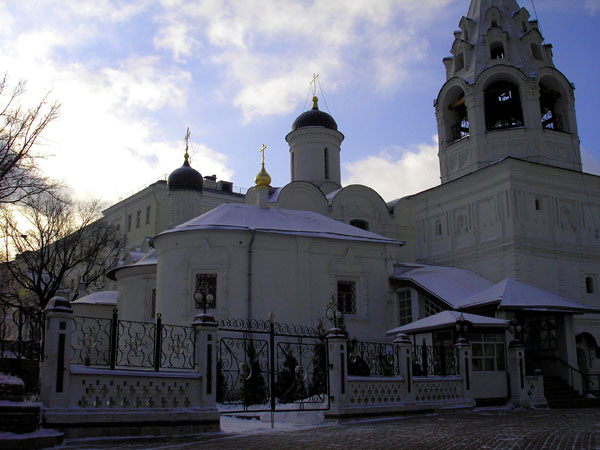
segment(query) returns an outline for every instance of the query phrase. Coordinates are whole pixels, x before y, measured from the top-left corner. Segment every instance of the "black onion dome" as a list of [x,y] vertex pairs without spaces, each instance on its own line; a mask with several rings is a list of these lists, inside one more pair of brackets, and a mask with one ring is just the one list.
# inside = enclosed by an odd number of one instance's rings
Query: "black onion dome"
[[318,105],[315,96],[313,99],[313,108],[299,115],[293,123],[292,126],[292,131],[295,131],[300,128],[309,127],[322,127],[337,131],[337,123],[331,115],[318,109]]
[[168,184],[169,190],[181,190],[202,191],[203,185],[203,178],[201,174],[190,166],[186,157],[182,166],[171,173],[168,178]]

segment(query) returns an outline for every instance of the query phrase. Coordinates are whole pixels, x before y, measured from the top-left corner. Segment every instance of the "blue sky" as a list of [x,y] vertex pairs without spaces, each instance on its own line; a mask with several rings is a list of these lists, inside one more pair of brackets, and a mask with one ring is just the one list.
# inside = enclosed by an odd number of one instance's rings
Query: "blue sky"
[[[250,187],[260,167],[260,145],[267,144],[266,165],[275,186],[289,182],[289,153],[285,138],[295,117],[308,107],[309,83],[313,73],[320,73],[320,108],[332,114],[346,138],[342,146],[342,176],[344,184],[364,183],[378,190],[387,201],[439,184],[435,118],[432,103],[446,78],[442,59],[448,55],[459,20],[468,10],[469,0],[326,0],[285,2],[280,0],[127,1],[119,0],[5,0],[0,3],[0,68],[14,80],[28,79],[28,101],[33,103],[46,91],[63,105],[61,118],[49,127],[39,150],[48,156],[42,167],[51,176],[64,180],[78,198],[97,197],[110,203],[132,193],[182,165],[185,129],[190,126],[192,165],[204,175],[216,175],[241,187]],[[600,65],[600,0],[534,0],[543,34],[554,47],[554,63],[576,86],[576,105],[585,172],[600,174],[600,141],[598,137],[600,93],[599,81]],[[534,16],[531,0],[519,1]]]

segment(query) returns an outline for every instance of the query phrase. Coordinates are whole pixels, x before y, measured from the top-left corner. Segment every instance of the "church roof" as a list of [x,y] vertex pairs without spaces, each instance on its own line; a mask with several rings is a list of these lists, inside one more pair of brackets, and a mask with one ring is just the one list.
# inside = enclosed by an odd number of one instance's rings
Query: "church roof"
[[502,281],[464,300],[461,309],[464,309],[498,303],[498,309],[511,309],[545,311],[584,312],[598,313],[600,310],[580,304],[568,299],[514,280],[507,278]]
[[183,165],[171,173],[168,178],[168,188],[172,191],[181,190],[198,191],[202,191],[203,185],[203,177],[199,172],[191,167],[186,157],[183,164]]
[[388,238],[347,224],[310,211],[291,210],[274,208],[261,208],[257,206],[238,204],[223,204],[210,211],[189,221],[163,232],[157,236],[178,232],[201,230],[255,230],[262,233],[282,234],[335,239],[360,241],[404,245],[403,241]]
[[413,334],[452,327],[456,325],[457,320],[462,319],[469,321],[473,327],[479,327],[492,328],[497,327],[502,328],[506,328],[510,325],[510,321],[502,319],[493,318],[484,316],[447,310],[393,329],[386,332],[387,335],[395,335],[399,333]]
[[337,123],[331,115],[323,111],[319,111],[317,98],[316,95],[313,99],[313,108],[300,114],[292,124],[292,131],[295,131],[300,128],[311,127],[321,127],[338,131]]
[[453,308],[458,308],[462,306],[465,299],[493,285],[492,282],[469,270],[441,266],[415,265],[404,264],[400,266],[395,266],[395,272],[391,279],[409,281],[429,293],[443,301]]

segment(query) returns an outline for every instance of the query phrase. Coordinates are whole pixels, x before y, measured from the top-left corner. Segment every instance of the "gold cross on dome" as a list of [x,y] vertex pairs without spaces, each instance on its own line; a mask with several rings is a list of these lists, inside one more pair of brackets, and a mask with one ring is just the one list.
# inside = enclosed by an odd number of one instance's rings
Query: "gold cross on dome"
[[313,85],[313,96],[316,96],[317,90],[317,79],[319,76],[319,74],[313,73],[313,76],[311,81],[310,84]]
[[262,164],[264,165],[265,160],[265,156],[264,154],[265,150],[267,147],[266,145],[262,144],[262,146],[260,150],[258,151],[262,153]]

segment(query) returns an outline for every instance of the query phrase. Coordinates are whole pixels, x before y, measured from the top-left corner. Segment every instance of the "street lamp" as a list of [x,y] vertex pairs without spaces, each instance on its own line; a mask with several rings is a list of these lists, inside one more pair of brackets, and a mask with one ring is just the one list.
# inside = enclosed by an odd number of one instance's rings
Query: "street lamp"
[[194,299],[197,305],[201,303],[202,305],[203,313],[206,314],[207,307],[207,303],[212,303],[214,300],[214,296],[211,291],[209,284],[206,280],[202,280],[198,285],[194,294]]
[[459,339],[462,340],[463,338],[463,332],[465,333],[469,330],[470,322],[464,317],[464,313],[461,312],[461,315],[456,319],[456,323],[455,327],[459,335]]
[[343,312],[338,309],[338,305],[333,300],[327,305],[326,316],[335,328],[341,328],[343,325]]

